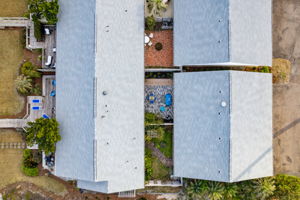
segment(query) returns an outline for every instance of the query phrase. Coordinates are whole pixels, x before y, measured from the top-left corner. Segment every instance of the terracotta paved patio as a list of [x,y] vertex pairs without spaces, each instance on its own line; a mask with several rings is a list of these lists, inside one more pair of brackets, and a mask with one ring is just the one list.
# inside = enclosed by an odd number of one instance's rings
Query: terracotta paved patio
[[[151,40],[152,44],[152,46],[145,46],[145,66],[153,66],[172,67],[173,65],[173,31],[171,30],[162,30],[164,31],[146,31],[146,34],[149,34],[151,32],[155,35],[154,36]],[[163,47],[163,49],[159,51],[158,52],[155,48],[155,44],[158,42],[162,43]]]

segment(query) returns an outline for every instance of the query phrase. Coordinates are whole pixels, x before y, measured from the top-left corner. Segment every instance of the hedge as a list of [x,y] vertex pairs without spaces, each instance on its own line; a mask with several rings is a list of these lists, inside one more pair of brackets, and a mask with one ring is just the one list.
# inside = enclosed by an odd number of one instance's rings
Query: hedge
[[31,168],[25,167],[23,164],[22,169],[23,173],[27,176],[33,177],[34,176],[38,176],[39,175],[39,171],[37,167],[33,168]]

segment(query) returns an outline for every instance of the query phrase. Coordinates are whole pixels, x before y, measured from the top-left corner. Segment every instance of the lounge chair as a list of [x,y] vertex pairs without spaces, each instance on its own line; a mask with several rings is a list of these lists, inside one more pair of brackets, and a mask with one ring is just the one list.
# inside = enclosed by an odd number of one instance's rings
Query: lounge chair
[[34,99],[33,98],[32,103],[40,103],[40,100],[38,99]]
[[47,66],[51,65],[52,60],[52,56],[48,56],[47,61],[45,64]]
[[32,110],[41,110],[41,107],[39,106],[34,106],[33,105]]
[[43,114],[42,117],[46,119],[49,119],[49,116],[45,114]]
[[52,92],[51,90],[50,96],[52,97],[56,96],[56,91],[54,89]]

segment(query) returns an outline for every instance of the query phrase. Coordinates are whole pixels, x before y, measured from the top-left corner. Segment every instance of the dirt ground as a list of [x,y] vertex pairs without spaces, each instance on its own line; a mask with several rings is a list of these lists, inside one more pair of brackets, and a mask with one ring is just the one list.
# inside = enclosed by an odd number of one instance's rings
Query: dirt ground
[[0,61],[1,59],[0,66],[0,72],[1,70],[0,77],[0,116],[7,115],[14,115],[21,112],[24,107],[24,102],[25,104],[24,98],[19,95],[16,90],[14,81],[18,75],[19,71],[19,67],[23,59],[24,54],[23,53],[23,48],[21,43],[22,37],[22,29],[9,30],[5,29],[6,30],[0,30]]
[[0,0],[0,17],[22,17],[27,10],[27,0]]
[[283,58],[288,60],[292,63],[290,79],[290,83],[286,84],[275,84],[273,88],[273,110],[274,148],[274,165],[275,173],[285,173],[300,176],[300,0],[273,0],[273,58]]

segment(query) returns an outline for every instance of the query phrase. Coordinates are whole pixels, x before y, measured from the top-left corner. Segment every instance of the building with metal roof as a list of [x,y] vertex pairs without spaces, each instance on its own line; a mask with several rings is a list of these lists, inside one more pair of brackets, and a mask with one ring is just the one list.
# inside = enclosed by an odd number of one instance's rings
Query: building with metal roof
[[56,74],[57,85],[56,98],[56,116],[59,123],[62,140],[57,143],[55,171],[56,176],[78,180],[78,187],[105,193],[111,193],[144,188],[144,2],[133,0],[100,1],[62,0],[60,5],[59,21],[57,25],[57,51]]
[[176,0],[174,3],[174,66],[181,66],[212,65],[218,66],[223,65],[231,66],[238,65],[242,66],[251,65],[272,66],[272,0],[253,0],[249,1],[239,0],[192,0],[188,2],[185,0]]
[[208,72],[176,73],[174,79],[174,175],[180,177],[218,181],[225,182],[234,182],[251,179],[269,176],[273,176],[272,133],[272,74],[268,73],[261,73],[234,71],[212,71]]

